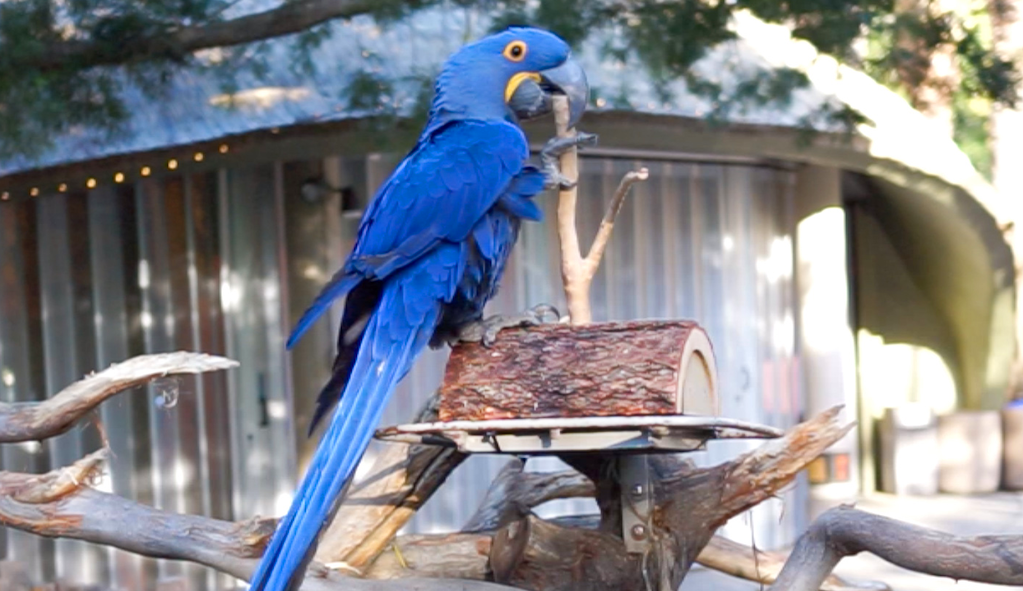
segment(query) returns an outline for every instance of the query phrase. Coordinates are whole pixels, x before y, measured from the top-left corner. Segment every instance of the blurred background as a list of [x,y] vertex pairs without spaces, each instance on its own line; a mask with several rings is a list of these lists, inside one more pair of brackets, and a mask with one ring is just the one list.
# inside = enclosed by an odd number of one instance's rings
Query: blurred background
[[[580,189],[581,235],[592,236],[621,174],[641,164],[652,172],[626,205],[594,288],[594,319],[692,318],[708,329],[718,357],[723,415],[784,428],[837,403],[859,427],[807,470],[797,486],[723,528],[728,537],[763,548],[785,548],[824,508],[855,500],[986,494],[993,511],[1015,516],[1023,483],[1023,413],[1012,402],[1023,395],[1017,272],[1023,234],[1013,228],[1023,214],[1023,113],[1018,110],[1023,3],[1015,0],[874,0],[778,2],[755,0],[385,0],[378,3],[250,0],[0,0],[0,397],[5,401],[39,401],[94,369],[143,353],[186,349],[226,355],[242,362],[236,372],[159,382],[145,395],[122,395],[100,410],[115,454],[101,488],[164,509],[230,519],[283,514],[315,441],[304,436],[315,395],[330,373],[339,307],[289,354],[282,347],[288,330],[347,254],[366,203],[418,135],[440,63],[462,44],[510,24],[540,24],[569,39],[591,78],[592,104],[580,127],[600,135],[600,146],[584,153]],[[233,588],[234,582],[192,565],[150,560],[76,542],[47,540],[0,528],[0,557],[38,581],[97,585],[100,589],[201,591]],[[553,224],[527,225],[491,311],[513,312],[541,302],[563,305]],[[453,531],[469,516],[505,460],[475,456],[414,519],[412,531]],[[68,464],[101,444],[94,429],[80,429],[46,442],[2,447],[2,469],[37,473]],[[384,423],[405,422],[441,379],[446,351],[426,354],[393,400]],[[695,454],[700,463],[721,463],[755,444],[729,441]],[[551,120],[528,126],[536,148],[554,132]],[[551,503],[541,513],[595,510],[582,501]],[[555,469],[557,462],[538,459],[530,469]],[[263,29],[245,19],[273,16]],[[554,215],[552,196],[543,196],[548,219]]]

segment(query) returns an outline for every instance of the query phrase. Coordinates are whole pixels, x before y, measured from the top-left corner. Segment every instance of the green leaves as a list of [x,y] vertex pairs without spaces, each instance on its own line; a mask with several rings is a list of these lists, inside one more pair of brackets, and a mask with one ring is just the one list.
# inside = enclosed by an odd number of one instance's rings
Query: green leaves
[[[707,117],[721,121],[750,106],[769,104],[785,105],[793,91],[808,84],[804,76],[796,70],[746,68],[737,80],[705,79],[691,67],[712,47],[735,38],[728,24],[737,10],[748,10],[765,21],[782,24],[820,50],[857,65],[920,106],[919,89],[942,84],[931,72],[934,55],[953,55],[956,71],[952,82],[937,90],[956,108],[957,124],[976,129],[988,105],[1017,105],[1021,80],[1015,63],[994,51],[989,16],[981,10],[964,14],[938,11],[932,2],[901,3],[898,11],[893,0],[382,0],[376,1],[332,0],[334,9],[349,17],[360,13],[373,17],[381,28],[431,6],[473,13],[498,29],[514,24],[535,24],[555,31],[579,49],[599,31],[607,42],[599,49],[605,59],[643,67],[650,74],[657,100],[671,103],[673,82],[684,79],[690,92],[707,98],[713,106]],[[127,115],[118,93],[122,83],[139,84],[158,101],[164,81],[180,68],[205,69],[218,74],[229,89],[240,70],[258,75],[268,70],[270,54],[260,42],[221,52],[219,61],[200,60],[174,43],[171,32],[202,25],[232,26],[224,14],[237,0],[4,0],[0,2],[0,158],[38,153],[55,137],[75,129],[92,128],[116,135]],[[400,83],[385,64],[355,55],[360,70],[343,96],[350,108],[397,116],[395,104],[386,102]],[[333,28],[320,24],[293,36],[288,55],[294,73],[307,76],[314,70],[313,53],[330,35]],[[609,105],[629,105],[628,90],[609,85],[603,98]],[[980,135],[973,131],[959,135],[976,144]],[[846,113],[835,117],[854,126],[856,118]],[[284,0],[286,7],[310,0]],[[105,61],[116,61],[118,68],[101,65]],[[145,51],[124,51],[143,46]]]

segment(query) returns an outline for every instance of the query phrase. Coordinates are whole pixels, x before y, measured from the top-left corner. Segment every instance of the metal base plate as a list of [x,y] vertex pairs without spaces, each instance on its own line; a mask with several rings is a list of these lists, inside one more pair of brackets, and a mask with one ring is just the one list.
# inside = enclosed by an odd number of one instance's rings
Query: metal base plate
[[377,430],[376,438],[388,441],[453,446],[466,453],[494,453],[543,455],[600,451],[612,453],[647,453],[697,451],[704,448],[706,441],[717,439],[758,439],[779,437],[783,433],[776,428],[726,418],[690,415],[648,415],[644,416],[614,416],[610,417],[505,419],[484,421],[459,421],[405,424]]

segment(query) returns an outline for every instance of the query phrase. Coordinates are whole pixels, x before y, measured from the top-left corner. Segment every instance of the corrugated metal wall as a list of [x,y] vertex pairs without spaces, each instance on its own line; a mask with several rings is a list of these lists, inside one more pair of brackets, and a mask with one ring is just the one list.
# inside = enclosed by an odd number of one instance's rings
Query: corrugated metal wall
[[[367,199],[397,161],[393,156],[374,155],[262,165],[145,181],[135,186],[101,187],[86,194],[49,195],[0,207],[0,393],[5,401],[39,400],[95,369],[140,353],[187,349],[226,354],[242,362],[240,371],[165,381],[106,403],[101,410],[114,455],[102,488],[169,510],[234,519],[285,512],[300,467],[316,443],[304,436],[310,405],[329,370],[338,315],[319,324],[289,357],[283,350],[283,339],[292,322],[344,258]],[[624,209],[593,292],[596,319],[696,317],[709,330],[719,356],[724,410],[727,415],[787,427],[799,416],[793,328],[791,173],[766,167],[647,160],[652,174]],[[36,579],[99,583],[112,589],[147,590],[174,583],[196,591],[229,587],[230,581],[196,567],[165,561],[142,560],[121,552],[7,531],[0,538],[3,557],[27,564]],[[561,305],[554,225],[528,225],[492,311],[515,311],[541,301]],[[504,460],[480,457],[458,472],[411,526],[421,531],[456,529],[470,513]],[[2,447],[3,470],[42,471],[69,463],[101,444],[96,430],[88,424],[50,442]],[[634,163],[610,157],[584,161],[580,218],[582,236],[592,236],[617,181]],[[445,352],[428,352],[402,386],[384,417],[387,424],[407,420],[440,381]],[[753,521],[759,542],[768,546],[785,539],[799,509],[768,508]],[[718,461],[739,451],[743,443],[712,448],[705,461]],[[587,503],[562,503],[553,509],[588,509]],[[553,217],[553,199],[544,196],[544,209]],[[553,461],[536,461],[534,469],[553,468]],[[747,535],[741,522],[732,533]]]

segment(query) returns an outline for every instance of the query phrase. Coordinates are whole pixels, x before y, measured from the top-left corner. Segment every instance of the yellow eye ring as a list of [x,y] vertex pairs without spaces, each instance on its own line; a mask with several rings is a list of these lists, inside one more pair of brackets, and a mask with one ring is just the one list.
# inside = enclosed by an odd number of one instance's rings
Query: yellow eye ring
[[520,40],[516,40],[509,43],[503,50],[503,56],[507,59],[514,62],[520,62],[525,58],[527,51],[527,46],[525,42]]

